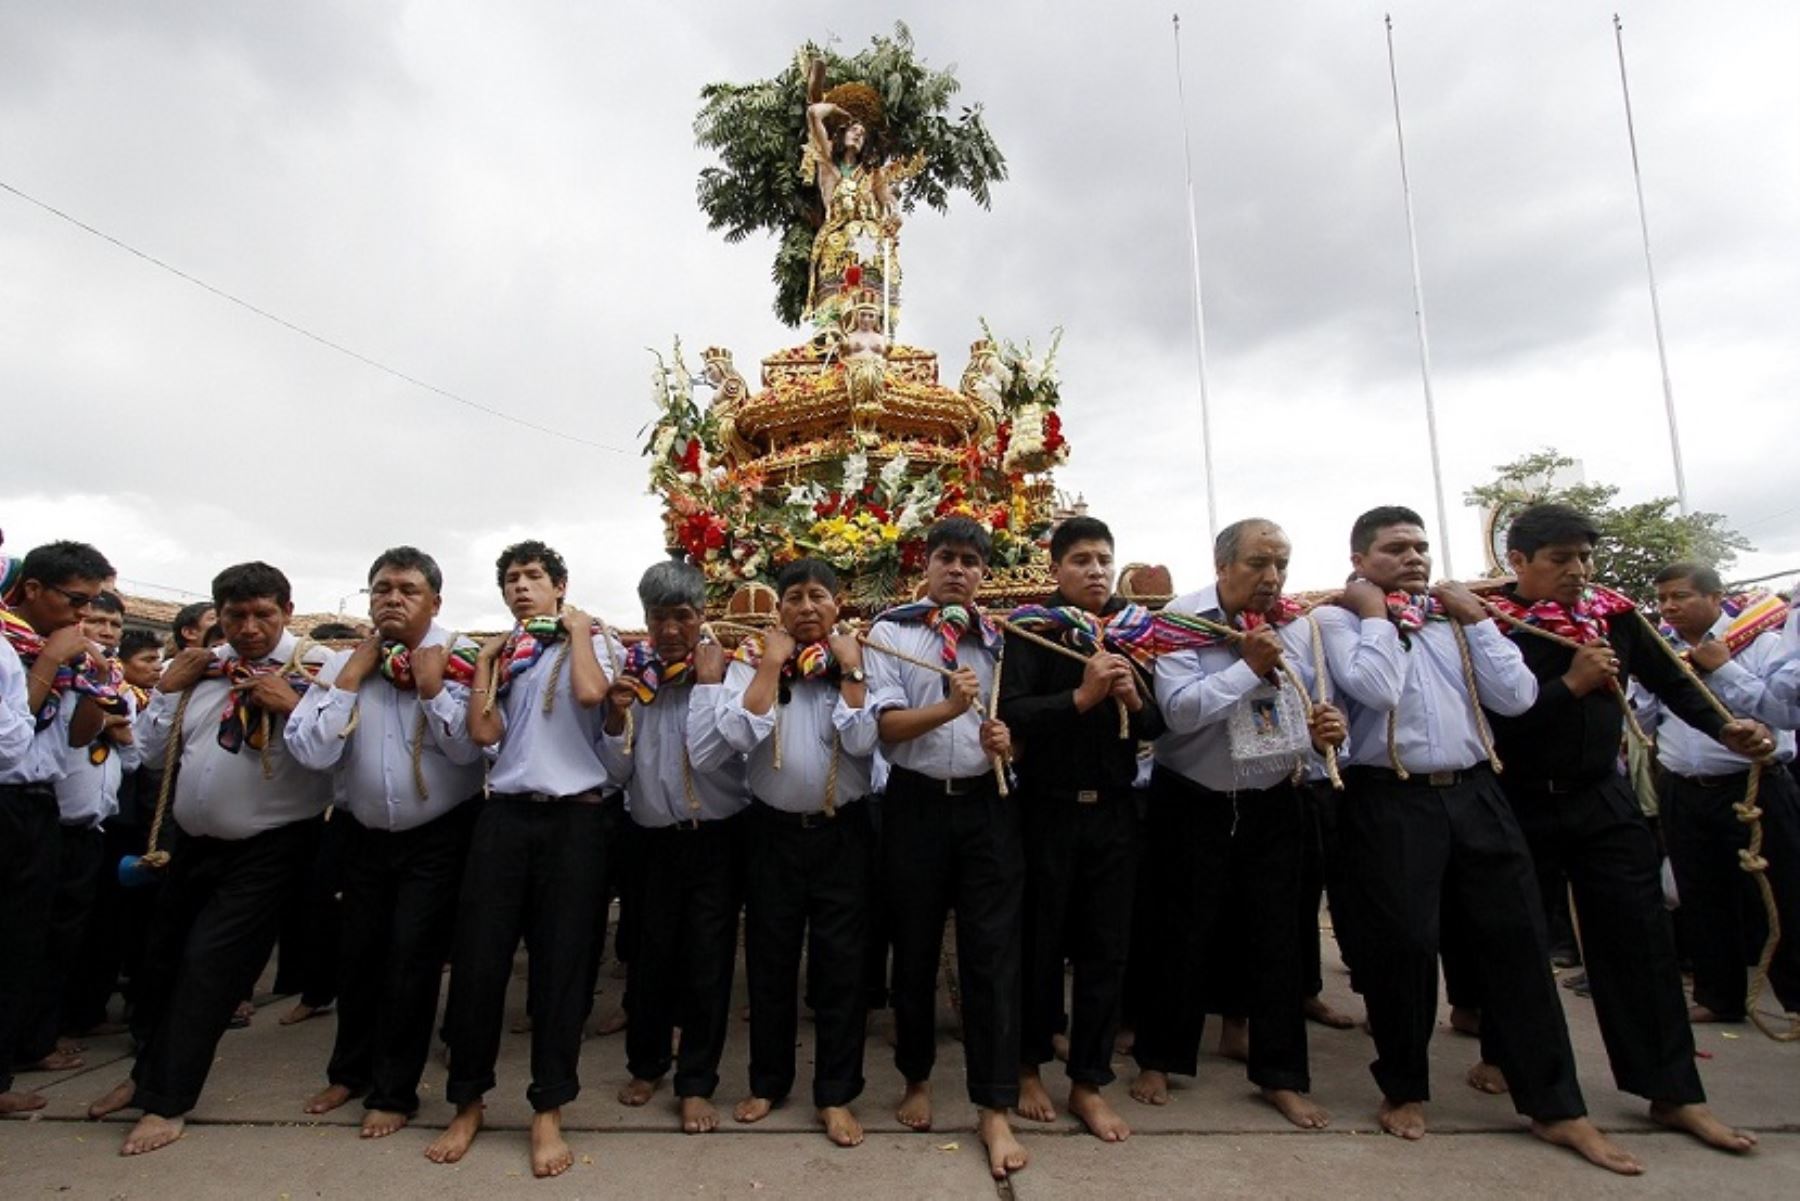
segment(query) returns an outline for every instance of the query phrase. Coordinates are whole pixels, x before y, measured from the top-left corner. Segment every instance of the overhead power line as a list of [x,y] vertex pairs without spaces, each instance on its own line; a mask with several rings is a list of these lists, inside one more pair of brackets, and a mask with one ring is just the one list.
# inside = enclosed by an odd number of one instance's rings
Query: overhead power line
[[154,266],[260,317],[327,348],[436,396],[499,419],[551,436],[596,449],[626,455],[634,452],[540,424],[465,397],[391,366],[276,314],[144,251],[0,179],[0,189]]

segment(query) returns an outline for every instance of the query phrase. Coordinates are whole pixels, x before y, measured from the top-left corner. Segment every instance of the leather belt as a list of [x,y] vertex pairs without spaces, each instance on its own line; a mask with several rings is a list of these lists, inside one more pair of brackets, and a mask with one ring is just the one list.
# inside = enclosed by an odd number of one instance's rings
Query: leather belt
[[1404,777],[1392,769],[1370,765],[1360,765],[1350,769],[1355,773],[1386,783],[1421,787],[1444,788],[1454,787],[1492,772],[1488,764],[1478,764],[1464,769],[1427,772],[1410,772]]
[[963,796],[994,789],[997,785],[994,777],[990,772],[973,776],[945,779],[933,777],[915,770],[896,765],[891,768],[890,776],[891,780],[904,781],[908,787],[934,795]]

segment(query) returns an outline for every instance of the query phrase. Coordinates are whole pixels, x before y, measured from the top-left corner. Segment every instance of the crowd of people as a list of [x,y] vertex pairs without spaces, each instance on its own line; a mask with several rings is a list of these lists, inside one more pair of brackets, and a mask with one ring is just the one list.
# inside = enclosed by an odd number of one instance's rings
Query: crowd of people
[[[922,596],[851,628],[832,567],[804,558],[780,570],[776,620],[757,630],[708,621],[704,576],[679,560],[652,564],[639,581],[644,634],[627,639],[568,602],[565,560],[538,540],[506,547],[496,566],[511,629],[477,640],[441,622],[439,565],[411,546],[385,550],[368,570],[371,633],[336,648],[294,634],[289,579],[261,561],[220,571],[210,603],[182,611],[169,648],[124,627],[110,563],[92,545],[56,541],[7,563],[0,599],[0,1115],[44,1106],[14,1074],[76,1066],[80,1037],[130,1028],[135,1066],[89,1115],[139,1110],[121,1151],[149,1153],[180,1139],[216,1054],[280,941],[278,990],[300,994],[289,1021],[336,1006],[335,1043],[309,1114],[362,1100],[364,1138],[389,1136],[415,1117],[436,1034],[446,1042],[451,1119],[424,1154],[454,1164],[472,1148],[495,1078],[516,954],[526,947],[531,1168],[542,1177],[572,1166],[561,1113],[574,1097],[615,895],[614,953],[628,962],[623,1104],[648,1105],[670,1074],[682,1130],[713,1131],[741,932],[748,993],[749,1073],[732,1118],[753,1124],[790,1099],[802,1006],[813,1014],[812,1105],[831,1143],[857,1145],[868,1012],[891,1006],[900,1124],[931,1129],[941,953],[950,914],[967,1092],[996,1178],[1027,1166],[1014,1121],[1052,1122],[1061,1107],[1109,1144],[1131,1133],[1109,1089],[1121,1049],[1135,1062],[1134,1102],[1169,1105],[1172,1076],[1194,1076],[1209,1015],[1267,1103],[1305,1130],[1330,1121],[1311,1095],[1307,1023],[1354,1024],[1320,996],[1321,893],[1372,1035],[1380,1126],[1405,1141],[1424,1136],[1440,965],[1460,1026],[1481,1038],[1473,1086],[1506,1093],[1539,1137],[1622,1174],[1642,1164],[1588,1120],[1552,964],[1551,921],[1573,919],[1613,1078],[1660,1122],[1732,1153],[1756,1143],[1709,1112],[1696,1066],[1692,1022],[1741,1021],[1760,936],[1745,904],[1748,789],[1782,927],[1800,930],[1800,806],[1790,769],[1800,717],[1800,632],[1778,600],[1744,611],[1706,565],[1674,563],[1658,575],[1655,613],[1591,580],[1598,529],[1577,510],[1546,503],[1522,511],[1508,529],[1510,580],[1486,590],[1435,582],[1423,520],[1402,506],[1365,512],[1351,527],[1349,583],[1311,602],[1285,591],[1291,544],[1271,520],[1233,522],[1215,540],[1216,581],[1154,613],[1116,594],[1113,534],[1088,515],[1064,520],[1049,540],[1055,594],[1002,615],[977,605],[992,548],[982,526],[953,516],[930,529]],[[1785,941],[1766,976],[1781,1007],[1800,1010],[1800,942]],[[1630,733],[1653,744],[1655,789],[1634,789]],[[1047,1067],[1060,1057],[1067,1091],[1053,1096]]]

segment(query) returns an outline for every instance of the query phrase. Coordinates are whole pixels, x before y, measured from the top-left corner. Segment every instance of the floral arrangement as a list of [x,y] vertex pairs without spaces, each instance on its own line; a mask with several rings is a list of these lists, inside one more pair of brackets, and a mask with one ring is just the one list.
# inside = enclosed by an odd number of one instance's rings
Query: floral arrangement
[[651,432],[642,452],[651,459],[650,479],[652,492],[662,491],[685,479],[691,482],[706,473],[710,464],[709,448],[717,441],[716,423],[699,407],[694,396],[695,379],[682,358],[680,340],[676,338],[669,361],[652,349],[656,363],[651,373],[652,399],[659,417],[646,428]]
[[1056,408],[1060,400],[1059,381],[1055,371],[1055,358],[1063,335],[1060,327],[1053,331],[1048,351],[1039,360],[1029,340],[1022,346],[996,336],[983,318],[981,326],[996,355],[974,388],[979,398],[1008,415],[996,432],[1001,468],[1009,474],[1040,473],[1068,461],[1069,449]]

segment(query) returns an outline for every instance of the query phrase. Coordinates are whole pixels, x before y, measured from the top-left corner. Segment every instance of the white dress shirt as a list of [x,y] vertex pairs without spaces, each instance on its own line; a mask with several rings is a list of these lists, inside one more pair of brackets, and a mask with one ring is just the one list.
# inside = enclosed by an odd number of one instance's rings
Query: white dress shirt
[[[1385,617],[1362,619],[1338,606],[1322,606],[1314,612],[1324,636],[1328,662],[1334,681],[1349,701],[1350,749],[1348,764],[1391,768],[1387,738],[1389,712],[1395,712],[1395,747],[1400,764],[1412,774],[1464,770],[1487,760],[1466,686],[1454,631],[1450,621],[1430,621],[1410,635],[1410,649],[1402,648],[1396,626]],[[1538,684],[1517,646],[1488,619],[1464,628],[1481,705],[1506,717],[1524,713],[1536,702]]]
[[[97,828],[118,812],[118,794],[125,774],[136,770],[142,763],[141,753],[135,743],[123,745],[107,742],[107,754],[98,765],[91,760],[92,747],[74,749],[69,762],[69,770],[55,785],[61,824],[88,829]],[[125,691],[126,716],[135,719],[137,708],[135,698]]]
[[11,644],[0,638],[0,782],[15,782],[11,773],[23,763],[35,736],[35,719],[29,707],[29,682],[26,670]]
[[1769,695],[1778,703],[1788,707],[1787,713],[1794,715],[1794,721],[1787,724],[1800,724],[1800,605],[1795,605],[1782,634],[1779,653],[1780,661],[1771,667],[1767,680]]
[[53,784],[68,772],[76,756],[85,754],[85,749],[69,748],[68,741],[72,717],[81,696],[72,689],[62,696],[55,717],[41,730],[36,729],[36,716],[29,706],[29,674],[10,644],[0,638],[0,708],[5,710],[0,720],[0,737],[13,747],[17,758],[9,763],[0,750],[0,784]]
[[[1775,758],[1784,765],[1795,757],[1795,737],[1790,722],[1783,722],[1785,707],[1770,698],[1762,676],[1780,664],[1781,636],[1770,630],[1757,638],[1705,679],[1710,688],[1734,713],[1764,721],[1775,728]],[[1666,770],[1682,776],[1720,776],[1748,771],[1750,760],[1726,748],[1669,711],[1653,696],[1634,681],[1629,697],[1644,729],[1655,735],[1658,760]],[[1732,619],[1723,613],[1708,632],[1721,640]],[[1684,640],[1678,644],[1683,650],[1689,646]]]
[[[1269,685],[1252,671],[1234,644],[1222,643],[1214,647],[1163,654],[1156,660],[1154,692],[1168,730],[1154,744],[1157,763],[1208,789],[1219,792],[1261,791],[1292,777],[1294,764],[1241,764],[1234,760],[1229,719],[1254,693],[1269,694]],[[1286,660],[1307,687],[1309,700],[1316,686],[1309,619],[1304,616],[1277,629]],[[1225,622],[1214,584],[1173,600],[1164,611]],[[1307,742],[1295,758],[1309,773],[1316,764],[1322,772],[1322,760]],[[1291,694],[1291,683],[1281,675],[1279,688]]]
[[[302,766],[287,750],[284,722],[273,721],[266,753],[244,744],[235,753],[219,745],[217,734],[230,689],[227,679],[201,679],[192,689],[180,732],[181,750],[172,814],[187,834],[231,840],[241,840],[321,814],[332,799],[330,777]],[[144,762],[160,766],[172,731],[180,695],[157,690],[133,727]],[[294,633],[286,630],[265,662],[288,663],[299,641]],[[304,661],[313,668],[321,664],[329,653],[326,647],[309,647]],[[213,657],[223,660],[240,657],[226,642],[214,648]],[[265,756],[270,769],[270,778],[264,776]]]
[[[603,792],[614,787],[596,745],[603,737],[604,703],[586,709],[575,700],[572,687],[572,652],[565,658],[561,644],[548,646],[540,657],[522,676],[516,677],[498,704],[505,728],[487,778],[490,791],[497,794],[539,794],[548,799]],[[590,639],[604,675],[609,684],[623,655],[623,645],[609,632]],[[554,686],[556,694],[550,713],[544,713],[545,692]],[[488,698],[475,695],[471,703],[483,704]]]
[[[795,813],[813,813],[823,809],[835,735],[839,746],[834,805],[839,808],[871,792],[871,759],[879,740],[876,715],[868,704],[853,709],[842,697],[836,684],[820,680],[789,681],[791,701],[784,705],[777,700],[766,714],[754,715],[744,708],[743,698],[756,672],[748,663],[732,661],[717,704],[718,727],[726,742],[747,756],[748,781],[755,798],[772,807]],[[774,769],[774,733],[779,723],[781,769]]]
[[[484,765],[480,747],[470,740],[467,729],[468,688],[447,679],[437,696],[423,701],[415,690],[397,688],[376,670],[367,674],[356,692],[322,685],[333,684],[354,651],[344,650],[334,653],[319,673],[321,686],[310,689],[287,721],[286,737],[290,754],[308,769],[332,772],[334,802],[365,828],[395,832],[416,828],[441,816],[481,791]],[[422,711],[425,718],[419,765],[427,796],[421,798],[414,778],[412,752]],[[433,621],[420,646],[444,646],[450,633]],[[345,737],[353,710],[357,715],[357,726]]]
[[[717,706],[724,685],[663,683],[650,705],[634,704],[630,728],[618,736],[604,735],[599,750],[611,779],[626,789],[626,809],[634,822],[644,828],[663,828],[695,820],[710,821],[730,817],[744,810],[750,800],[743,755],[727,742],[719,730]],[[689,788],[699,808],[690,807]],[[626,753],[626,735],[631,735],[630,753]]]
[[[980,728],[986,716],[985,703],[994,686],[994,656],[983,646],[978,631],[966,631],[957,646],[957,667],[973,670],[979,681],[981,702],[951,720],[911,740],[880,745],[889,763],[942,781],[977,776],[992,772],[992,761],[980,747]],[[945,678],[871,647],[865,647],[863,662],[868,677],[866,706],[878,716],[890,710],[926,708],[943,701]],[[941,663],[943,638],[922,622],[877,621],[869,632],[869,639],[926,662]]]

